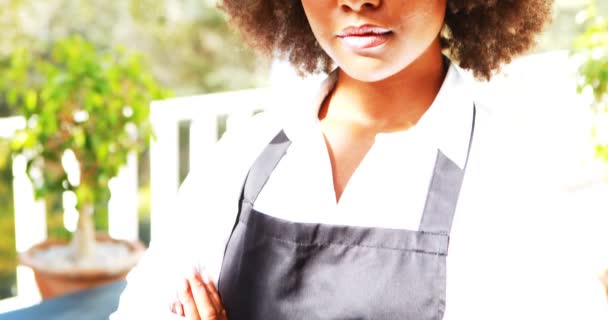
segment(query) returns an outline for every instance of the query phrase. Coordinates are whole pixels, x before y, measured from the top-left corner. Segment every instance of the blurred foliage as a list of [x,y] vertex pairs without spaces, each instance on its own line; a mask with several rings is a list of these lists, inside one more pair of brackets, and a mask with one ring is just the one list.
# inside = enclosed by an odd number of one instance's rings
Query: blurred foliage
[[229,28],[222,13],[210,1],[192,0],[173,1],[141,0],[111,1],[49,0],[45,1],[25,0],[0,0],[0,4],[10,2],[13,6],[3,8],[0,18],[2,31],[9,30],[11,35],[0,38],[0,56],[12,51],[16,44],[37,47],[40,42],[45,43],[77,34],[101,48],[111,47],[117,43],[125,44],[129,48],[144,52],[155,76],[163,86],[170,88],[179,95],[239,89],[260,85],[266,74],[267,66],[254,56],[252,52],[244,47],[238,34]]
[[[18,131],[12,141],[13,150],[27,157],[28,175],[33,182],[36,199],[50,194],[60,194],[65,191],[73,191],[77,195],[79,208],[90,204],[96,209],[106,207],[109,196],[108,183],[125,163],[130,152],[142,152],[152,134],[148,117],[150,100],[165,98],[169,94],[160,87],[146,69],[140,56],[122,49],[101,50],[77,35],[50,44],[48,49],[37,51],[27,48],[18,48],[7,58],[0,61],[0,98],[24,116],[27,124],[26,128]],[[80,170],[72,173],[66,170],[66,155],[72,155]]]
[[598,3],[593,1],[585,10],[581,11],[577,17],[577,22],[585,26],[585,30],[575,41],[574,50],[574,54],[582,59],[582,64],[579,71],[580,74],[578,87],[579,93],[589,89],[593,94],[595,101],[592,107],[599,121],[594,130],[594,135],[597,140],[596,149],[598,156],[608,162],[608,141],[601,134],[602,130],[606,130],[604,126],[608,125],[604,120],[608,114],[608,21],[606,17],[601,14],[598,9]]
[[[16,264],[17,266],[16,255],[14,221],[13,216],[12,187],[10,183],[0,183],[0,298],[12,296],[16,277]],[[12,181],[11,162],[9,150],[10,146],[8,141],[0,139],[0,181]]]

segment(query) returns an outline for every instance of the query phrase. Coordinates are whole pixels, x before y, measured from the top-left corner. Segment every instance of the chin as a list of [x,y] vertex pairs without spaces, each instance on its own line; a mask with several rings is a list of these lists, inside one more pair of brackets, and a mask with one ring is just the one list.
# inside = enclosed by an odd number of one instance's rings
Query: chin
[[392,66],[390,67],[385,66],[367,65],[364,66],[360,65],[355,66],[343,64],[338,67],[350,77],[357,80],[364,82],[374,82],[381,81],[390,77],[398,73],[406,67],[401,68]]
[[395,64],[394,61],[388,61],[390,62],[367,59],[372,61],[356,61],[349,63],[339,63],[337,64],[340,69],[350,77],[359,81],[366,82],[378,82],[387,79],[405,69],[409,64],[407,63]]

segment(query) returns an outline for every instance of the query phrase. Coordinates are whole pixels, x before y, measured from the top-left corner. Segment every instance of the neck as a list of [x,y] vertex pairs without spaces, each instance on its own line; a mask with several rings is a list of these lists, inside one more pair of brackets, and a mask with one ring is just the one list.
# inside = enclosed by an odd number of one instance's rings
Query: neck
[[363,129],[367,129],[379,132],[387,132],[405,130],[415,125],[432,104],[440,89],[446,74],[446,67],[441,51],[438,39],[418,58],[404,69],[388,78],[375,82],[363,82],[349,76],[340,69],[334,89],[322,105],[319,115],[321,120],[328,119],[346,121]]

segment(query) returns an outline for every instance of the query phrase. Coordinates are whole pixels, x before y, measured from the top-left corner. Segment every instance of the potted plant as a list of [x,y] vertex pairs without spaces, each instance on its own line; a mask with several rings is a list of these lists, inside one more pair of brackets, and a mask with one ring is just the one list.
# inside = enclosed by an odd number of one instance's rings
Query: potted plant
[[[589,6],[578,14],[579,22],[585,24],[585,31],[576,39],[574,53],[582,59],[582,63],[579,72],[579,80],[578,89],[580,94],[587,89],[592,92],[595,99],[591,107],[595,115],[595,120],[593,133],[593,137],[595,141],[596,155],[608,164],[608,48],[608,19],[598,14],[598,6],[606,8],[604,3],[592,2]],[[606,289],[606,293],[608,298],[608,269],[600,278]]]
[[27,158],[27,173],[33,184],[37,199],[53,193],[73,192],[77,200],[78,219],[77,228],[69,243],[50,239],[31,248],[20,256],[20,263],[33,268],[43,298],[66,293],[123,277],[137,261],[144,249],[142,243],[114,240],[105,235],[96,234],[92,218],[94,212],[106,204],[109,194],[108,183],[126,162],[129,153],[143,151],[152,134],[148,118],[150,100],[164,98],[167,94],[144,68],[141,57],[122,49],[100,50],[77,35],[55,41],[44,50],[18,49],[0,63],[0,99],[24,116],[28,125],[17,133],[12,142],[13,150]]

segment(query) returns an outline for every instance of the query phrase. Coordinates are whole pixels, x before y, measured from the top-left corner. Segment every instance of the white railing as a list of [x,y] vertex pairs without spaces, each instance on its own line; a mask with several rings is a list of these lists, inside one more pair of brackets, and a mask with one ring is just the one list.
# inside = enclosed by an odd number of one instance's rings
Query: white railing
[[177,193],[179,180],[178,133],[178,126],[181,121],[191,121],[190,132],[190,146],[196,146],[190,148],[190,166],[205,166],[205,156],[212,146],[218,139],[218,117],[227,115],[226,128],[235,127],[251,116],[255,111],[263,109],[269,89],[254,89],[248,90],[210,94],[153,102],[150,116],[157,138],[151,145],[150,156],[151,239],[159,239],[165,235],[163,227],[168,225],[167,220],[174,211],[171,207]]
[[[171,208],[179,186],[179,148],[178,129],[181,121],[191,121],[190,130],[190,145],[195,147],[190,149],[190,167],[204,165],[206,153],[219,137],[219,119],[226,119],[226,128],[237,126],[258,111],[264,110],[264,101],[269,89],[253,89],[248,90],[209,94],[153,102],[151,106],[150,120],[157,139],[151,140],[150,153],[151,223],[151,238],[160,239],[166,232],[163,228],[173,212]],[[47,238],[46,209],[43,201],[35,201],[31,183],[27,177],[25,169],[25,159],[21,156],[13,156],[15,226],[16,246],[17,252],[23,252],[33,245]],[[137,159],[135,155],[130,155],[128,163],[110,183],[112,195],[109,205],[109,233],[113,238],[133,240],[138,238],[137,175]],[[33,304],[41,300],[34,279],[32,271],[29,267],[17,266],[17,297],[0,301],[0,313]],[[0,137],[11,138],[18,129],[25,127],[25,120],[20,117],[0,118]],[[64,200],[64,211],[66,216],[71,214],[73,207]],[[66,217],[66,226],[70,218]]]

